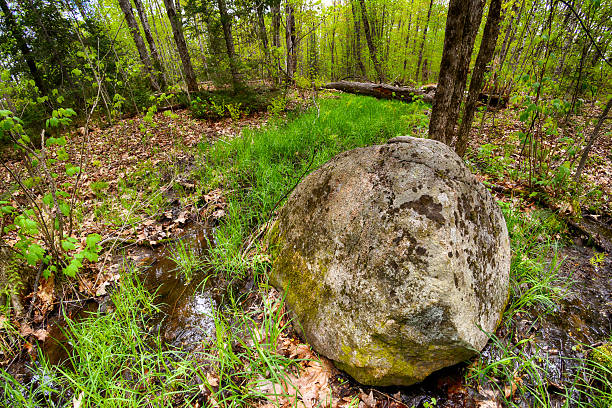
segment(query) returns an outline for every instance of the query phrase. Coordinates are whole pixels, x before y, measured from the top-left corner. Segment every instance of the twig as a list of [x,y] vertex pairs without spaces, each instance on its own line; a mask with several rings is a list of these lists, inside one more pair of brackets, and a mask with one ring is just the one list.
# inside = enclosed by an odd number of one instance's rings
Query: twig
[[32,297],[31,302],[26,315],[27,320],[30,320],[31,316],[37,296],[37,290],[39,283],[41,275],[45,265],[44,260],[41,260],[41,261],[34,284],[33,288],[34,288]]

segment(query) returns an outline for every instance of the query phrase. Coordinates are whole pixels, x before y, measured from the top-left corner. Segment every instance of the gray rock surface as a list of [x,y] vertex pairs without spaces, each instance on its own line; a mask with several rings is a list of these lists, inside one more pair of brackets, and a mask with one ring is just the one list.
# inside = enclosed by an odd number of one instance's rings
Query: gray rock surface
[[361,383],[375,385],[409,385],[420,381],[435,370],[461,362],[483,348],[489,338],[479,327],[488,332],[495,331],[509,296],[510,247],[505,221],[497,204],[485,187],[479,183],[455,153],[444,144],[431,140],[408,137],[390,139],[389,144],[356,149],[340,154],[305,178],[291,195],[268,235],[274,258],[270,281],[286,294],[286,302],[306,340],[317,350]]

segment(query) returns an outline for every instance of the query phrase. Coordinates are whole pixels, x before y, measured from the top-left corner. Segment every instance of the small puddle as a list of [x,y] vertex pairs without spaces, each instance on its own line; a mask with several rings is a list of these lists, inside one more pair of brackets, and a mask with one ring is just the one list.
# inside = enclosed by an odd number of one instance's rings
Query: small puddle
[[[161,309],[148,322],[153,327],[152,332],[159,333],[161,339],[167,346],[180,348],[189,351],[195,350],[214,333],[215,326],[212,316],[215,309],[220,304],[225,283],[209,275],[206,266],[195,272],[189,281],[171,258],[173,242],[155,249],[138,248],[128,259],[118,258],[112,268],[121,269],[126,262],[136,263],[138,267],[138,275],[145,288],[151,293],[155,294],[155,304]],[[51,365],[66,364],[72,346],[66,337],[67,323],[62,315],[50,319],[47,328],[48,336],[45,342],[39,343],[42,353]],[[179,238],[202,259],[208,250],[208,242],[212,242],[213,229],[199,225],[193,225],[185,229],[185,233]],[[113,306],[108,296],[100,300],[89,300],[80,307],[66,312],[72,321],[79,321],[98,311],[104,311]],[[33,379],[29,360],[17,362],[9,372],[25,380]]]

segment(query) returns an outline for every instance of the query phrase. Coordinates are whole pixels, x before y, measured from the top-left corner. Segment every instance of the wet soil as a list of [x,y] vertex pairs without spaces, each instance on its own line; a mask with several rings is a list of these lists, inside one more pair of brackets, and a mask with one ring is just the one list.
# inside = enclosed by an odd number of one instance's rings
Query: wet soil
[[[127,262],[138,266],[139,278],[147,290],[155,294],[156,304],[160,310],[149,322],[167,346],[190,351],[195,350],[214,333],[214,323],[212,313],[221,301],[223,290],[227,285],[218,278],[211,276],[205,268],[194,273],[189,281],[179,270],[172,258],[172,243],[155,249],[141,247],[133,248],[127,257],[125,253],[118,254],[109,269],[116,271],[128,267]],[[67,364],[71,348],[70,343],[66,336],[67,323],[62,315],[56,314],[47,321],[48,338],[43,342],[39,342],[42,354],[53,365]],[[204,256],[212,237],[213,229],[204,225],[194,224],[185,229],[185,234],[180,237],[189,247],[193,248],[200,257]],[[109,295],[102,298],[91,299],[72,306],[65,312],[72,321],[80,321],[97,312],[105,312],[112,306]],[[36,362],[30,362],[27,358],[13,364],[8,373],[26,382],[32,378],[31,367]]]

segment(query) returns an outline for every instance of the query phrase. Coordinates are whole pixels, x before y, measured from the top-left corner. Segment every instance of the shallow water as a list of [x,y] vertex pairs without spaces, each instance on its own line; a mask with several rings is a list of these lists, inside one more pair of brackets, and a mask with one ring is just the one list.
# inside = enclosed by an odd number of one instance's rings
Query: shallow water
[[[156,295],[155,304],[161,309],[149,322],[153,327],[153,332],[159,332],[162,340],[166,345],[191,351],[196,349],[214,333],[214,322],[212,315],[221,298],[223,283],[211,277],[206,268],[194,273],[192,279],[188,281],[171,258],[171,244],[154,249],[139,248],[130,254],[129,261],[138,265],[138,276],[147,290]],[[72,347],[66,337],[67,323],[61,315],[50,318],[47,326],[48,336],[44,342],[38,342],[42,353],[52,366],[66,364]],[[192,247],[201,258],[206,254],[208,243],[212,241],[212,229],[205,226],[192,225],[180,239]],[[74,321],[79,321],[98,311],[105,312],[110,306],[110,300],[108,296],[100,299],[91,300],[67,310],[67,315]],[[32,377],[30,360],[17,361],[8,372],[27,382]],[[122,254],[122,258],[118,258],[112,268],[119,270],[127,260]]]

